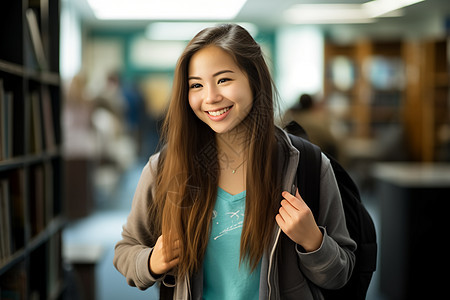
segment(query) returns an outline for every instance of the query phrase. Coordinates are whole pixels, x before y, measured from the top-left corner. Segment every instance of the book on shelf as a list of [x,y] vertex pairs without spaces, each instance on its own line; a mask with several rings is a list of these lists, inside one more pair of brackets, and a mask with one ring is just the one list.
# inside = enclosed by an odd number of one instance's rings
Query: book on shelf
[[44,208],[45,202],[44,185],[44,173],[42,165],[37,165],[32,168],[30,172],[30,179],[29,183],[31,184],[30,191],[30,207],[29,211],[30,215],[31,231],[33,237],[44,230],[45,224],[45,212]]
[[44,129],[45,141],[46,149],[50,151],[55,150],[56,146],[55,137],[55,131],[53,118],[52,103],[51,95],[47,86],[42,89],[42,108],[44,125]]
[[53,192],[54,180],[53,176],[54,176],[52,165],[49,163],[45,163],[44,166],[44,195],[45,203],[44,214],[45,224],[49,224],[54,217],[54,196]]
[[49,89],[44,87],[41,93],[38,91],[31,92],[30,97],[31,106],[30,121],[30,149],[32,153],[41,153],[44,149],[48,151],[52,151],[56,149],[55,132],[55,125],[53,117],[52,101]]
[[48,62],[46,58],[44,49],[41,35],[36,15],[32,8],[28,8],[26,11],[26,17],[29,31],[33,48],[34,54],[39,67],[42,71],[47,71],[49,68]]
[[5,91],[3,87],[3,82],[0,78],[0,140],[1,144],[0,149],[0,160],[4,160],[12,158],[13,154],[13,93],[9,91]]
[[62,269],[61,266],[62,263],[61,260],[62,253],[61,248],[61,234],[62,233],[58,232],[50,238],[49,243],[49,259],[47,285],[47,289],[50,295],[58,294],[57,293],[60,283],[60,279],[62,275],[60,270]]
[[11,218],[10,199],[9,184],[7,179],[2,179],[4,180],[0,180],[0,237],[1,235],[0,242],[0,265],[3,265],[3,262],[7,261],[11,254]]
[[38,153],[42,152],[43,148],[43,133],[42,120],[41,103],[39,93],[38,91],[33,91],[30,96],[31,105],[31,112],[30,116],[31,118],[30,127],[31,125],[30,132],[30,144],[31,152]]
[[5,106],[4,101],[4,96],[3,81],[0,77],[0,144],[0,160],[3,160],[4,158],[4,149],[3,149],[5,144],[4,139],[4,122],[5,118],[4,113]]
[[10,202],[11,210],[11,249],[13,253],[21,249],[25,246],[25,206],[24,183],[24,177],[25,171],[21,169],[13,172],[9,177]]

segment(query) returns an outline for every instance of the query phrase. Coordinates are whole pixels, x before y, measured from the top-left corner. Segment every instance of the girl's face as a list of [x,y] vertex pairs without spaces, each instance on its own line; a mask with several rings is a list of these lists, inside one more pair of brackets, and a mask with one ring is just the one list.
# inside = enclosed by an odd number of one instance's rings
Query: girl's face
[[188,72],[189,88],[189,103],[196,116],[217,133],[226,133],[233,129],[245,119],[251,109],[253,102],[253,97],[250,85],[246,74],[238,66],[231,55],[219,48],[214,46],[210,46],[200,50],[193,55],[190,61]]

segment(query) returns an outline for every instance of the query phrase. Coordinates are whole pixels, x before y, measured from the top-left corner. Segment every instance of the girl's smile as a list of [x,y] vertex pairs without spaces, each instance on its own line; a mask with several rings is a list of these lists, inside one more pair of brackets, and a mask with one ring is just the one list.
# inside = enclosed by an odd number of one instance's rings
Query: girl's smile
[[233,107],[234,106],[230,106],[221,109],[215,110],[206,111],[206,112],[211,120],[216,121],[220,121],[226,118],[227,115],[228,117],[228,114]]

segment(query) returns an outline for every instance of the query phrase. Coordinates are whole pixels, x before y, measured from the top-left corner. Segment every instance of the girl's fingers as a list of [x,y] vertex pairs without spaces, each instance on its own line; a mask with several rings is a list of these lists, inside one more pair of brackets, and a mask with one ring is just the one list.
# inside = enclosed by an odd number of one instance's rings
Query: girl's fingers
[[180,260],[181,259],[177,258],[173,260],[168,263],[169,267],[169,269],[171,269],[175,267],[179,264]]
[[297,188],[296,195],[297,196],[294,196],[286,191],[283,192],[282,195],[286,201],[290,203],[296,210],[298,210],[302,209],[304,205],[306,205],[301,197],[298,192],[298,190]]
[[[281,201],[281,205],[279,210],[280,212],[283,211],[283,213],[290,217],[291,216],[295,214],[298,210],[288,201],[284,199],[284,200]],[[285,218],[284,215],[283,218]]]
[[172,256],[171,260],[178,258],[180,255],[180,249],[178,248],[179,249],[174,249],[172,252]]
[[287,207],[289,208],[285,208],[283,205],[283,203],[279,210],[279,214],[283,219],[284,221],[288,220],[291,216],[289,212],[287,211],[291,208]]
[[173,245],[173,249],[179,249],[181,246],[181,241],[177,239],[177,240],[174,241]]
[[285,222],[281,215],[279,214],[277,214],[276,217],[276,221],[279,227],[283,230],[283,229],[285,226]]

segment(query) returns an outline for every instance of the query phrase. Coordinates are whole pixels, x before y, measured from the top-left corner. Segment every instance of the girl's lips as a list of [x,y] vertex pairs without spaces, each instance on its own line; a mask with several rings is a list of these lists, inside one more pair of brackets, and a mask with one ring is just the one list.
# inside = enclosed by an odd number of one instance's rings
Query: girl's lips
[[210,119],[214,121],[220,121],[224,119],[229,113],[233,106],[229,106],[218,110],[212,111],[206,111],[207,114]]

